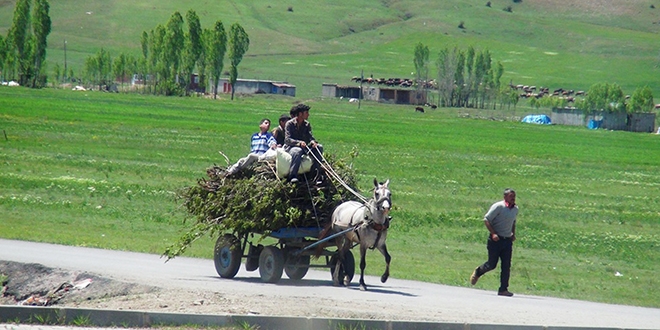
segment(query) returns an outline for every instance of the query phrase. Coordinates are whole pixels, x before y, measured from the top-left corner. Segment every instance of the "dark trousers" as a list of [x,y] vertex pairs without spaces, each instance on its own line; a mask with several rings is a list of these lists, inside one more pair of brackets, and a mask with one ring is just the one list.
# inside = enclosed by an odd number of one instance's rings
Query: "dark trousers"
[[[299,147],[292,147],[286,151],[292,156],[288,178],[290,180],[293,178],[297,178],[299,168],[301,164],[302,160],[302,156],[309,152]],[[313,164],[312,166],[312,170],[318,170],[319,165],[315,158],[322,159],[323,146],[319,145],[318,144],[317,148],[311,148],[311,152],[317,157],[312,157]]]
[[512,255],[512,240],[509,238],[504,238],[500,237],[499,241],[494,241],[489,237],[487,245],[488,253],[488,261],[477,268],[477,276],[480,276],[496,268],[499,259],[501,262],[500,287],[498,291],[500,292],[508,290]]

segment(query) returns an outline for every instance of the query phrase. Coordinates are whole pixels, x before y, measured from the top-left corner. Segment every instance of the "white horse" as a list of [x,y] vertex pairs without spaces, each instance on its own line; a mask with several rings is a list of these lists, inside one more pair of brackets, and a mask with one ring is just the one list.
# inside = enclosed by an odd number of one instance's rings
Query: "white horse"
[[[367,248],[377,249],[384,255],[386,263],[386,269],[381,278],[381,282],[385,283],[389,276],[389,268],[391,257],[387,250],[386,244],[387,230],[389,226],[389,212],[391,208],[391,194],[388,186],[389,180],[380,184],[374,178],[374,197],[363,204],[355,201],[348,201],[341,204],[335,209],[332,215],[332,232],[337,233],[352,227],[356,229],[336,238],[339,255],[339,261],[335,268],[333,275],[333,282],[336,286],[341,284],[340,273],[341,264],[343,264],[345,253],[350,253],[353,243],[360,244],[360,268],[361,272],[360,285],[361,290],[367,290],[364,280],[365,259]],[[347,274],[343,280],[343,285],[348,286],[350,279]]]

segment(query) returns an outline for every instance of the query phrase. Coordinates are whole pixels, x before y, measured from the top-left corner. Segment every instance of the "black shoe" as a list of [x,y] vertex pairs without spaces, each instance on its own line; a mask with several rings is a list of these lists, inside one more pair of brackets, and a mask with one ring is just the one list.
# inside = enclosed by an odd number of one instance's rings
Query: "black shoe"
[[498,296],[500,296],[513,297],[511,296],[515,295],[507,290],[503,291],[498,292]]
[[289,180],[291,181],[289,182],[293,183],[297,183],[299,180],[297,178],[293,178]]

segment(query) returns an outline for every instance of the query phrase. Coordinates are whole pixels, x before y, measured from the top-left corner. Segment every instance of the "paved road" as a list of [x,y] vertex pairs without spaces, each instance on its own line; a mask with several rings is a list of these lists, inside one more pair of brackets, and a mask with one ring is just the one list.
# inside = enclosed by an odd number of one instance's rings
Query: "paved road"
[[606,304],[535,296],[517,295],[513,298],[499,297],[491,291],[441,285],[390,278],[387,283],[381,285],[377,277],[366,277],[367,284],[373,284],[368,292],[362,292],[356,289],[335,288],[331,285],[329,272],[325,269],[310,271],[301,284],[284,279],[278,284],[260,283],[258,272],[246,272],[242,267],[234,281],[218,278],[211,260],[179,257],[166,263],[157,255],[57,245],[0,239],[0,260],[28,263],[39,263],[49,267],[91,272],[113,279],[168,288],[204,290],[245,295],[259,295],[266,299],[279,299],[307,297],[312,301],[321,297],[352,305],[363,302],[403,311],[416,311],[437,316],[438,320],[447,322],[559,326],[651,329],[660,329],[660,309]]

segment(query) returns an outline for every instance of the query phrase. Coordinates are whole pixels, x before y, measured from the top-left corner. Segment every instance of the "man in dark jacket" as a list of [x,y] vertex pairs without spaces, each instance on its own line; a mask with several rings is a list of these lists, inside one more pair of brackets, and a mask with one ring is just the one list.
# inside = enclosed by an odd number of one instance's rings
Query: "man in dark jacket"
[[271,133],[272,133],[277,143],[277,147],[283,147],[284,145],[285,133],[285,128],[286,122],[288,122],[291,118],[290,116],[286,114],[282,114],[279,119],[279,125],[275,128],[273,129]]
[[322,145],[318,144],[312,133],[312,129],[311,125],[307,120],[309,116],[309,111],[310,107],[302,103],[291,107],[290,114],[292,119],[287,122],[285,126],[285,140],[284,138],[285,149],[292,157],[288,178],[289,182],[298,182],[298,173],[302,160],[302,156],[309,153],[310,149],[312,153],[311,157],[313,162],[313,170],[319,170],[319,165],[318,160],[322,160],[322,154],[323,150]]

